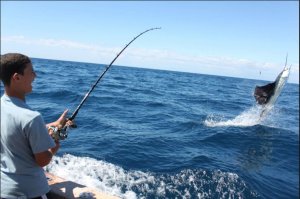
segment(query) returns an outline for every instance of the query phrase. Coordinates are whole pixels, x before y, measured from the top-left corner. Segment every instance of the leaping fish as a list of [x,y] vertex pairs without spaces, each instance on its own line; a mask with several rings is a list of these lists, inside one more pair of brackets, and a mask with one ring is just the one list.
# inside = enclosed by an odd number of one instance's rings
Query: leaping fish
[[262,106],[262,111],[260,115],[260,119],[264,118],[265,115],[271,110],[280,94],[289,77],[291,66],[287,67],[287,57],[289,56],[286,56],[286,61],[284,69],[280,72],[275,81],[266,85],[262,86],[257,86],[255,87],[254,96],[256,100],[257,103]]

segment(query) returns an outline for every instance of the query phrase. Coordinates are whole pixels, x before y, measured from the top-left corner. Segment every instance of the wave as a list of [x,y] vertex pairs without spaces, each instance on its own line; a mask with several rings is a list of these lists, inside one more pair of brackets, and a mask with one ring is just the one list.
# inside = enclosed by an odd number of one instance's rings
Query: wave
[[78,157],[68,154],[66,154],[61,157],[54,157],[50,164],[46,167],[46,171],[50,172],[67,180],[75,181],[76,182],[109,194],[115,195],[125,199],[146,198],[250,198],[258,198],[257,194],[249,189],[245,183],[237,174],[229,172],[223,172],[219,170],[212,171],[208,171],[200,169],[186,169],[174,174],[167,173],[163,174],[131,170],[128,171],[116,165],[103,161],[87,157]]

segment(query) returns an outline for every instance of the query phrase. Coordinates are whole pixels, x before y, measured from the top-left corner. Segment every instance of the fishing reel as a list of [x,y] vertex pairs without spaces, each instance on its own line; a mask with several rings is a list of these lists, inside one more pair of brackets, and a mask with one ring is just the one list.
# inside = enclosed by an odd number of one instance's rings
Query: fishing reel
[[77,125],[74,123],[70,125],[65,125],[64,127],[60,126],[58,127],[50,126],[48,129],[48,131],[51,130],[53,131],[51,135],[51,137],[55,140],[63,140],[67,138],[68,136],[68,132],[69,128],[77,128]]
[[63,140],[67,138],[68,136],[68,127],[66,126],[62,128],[60,128],[51,126],[50,125],[49,130],[52,130],[53,131],[51,135],[51,137],[55,140]]

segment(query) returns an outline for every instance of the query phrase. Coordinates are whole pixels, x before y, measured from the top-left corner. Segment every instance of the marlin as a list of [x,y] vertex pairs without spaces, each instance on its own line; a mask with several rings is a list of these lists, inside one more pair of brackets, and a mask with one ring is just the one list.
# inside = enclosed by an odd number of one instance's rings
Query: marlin
[[274,82],[268,84],[263,86],[257,86],[255,87],[254,96],[256,100],[257,104],[261,105],[262,107],[262,111],[260,115],[260,119],[261,119],[271,110],[279,96],[283,88],[286,83],[290,73],[291,66],[287,67],[287,57],[289,56],[286,56],[286,60],[284,68],[279,74]]

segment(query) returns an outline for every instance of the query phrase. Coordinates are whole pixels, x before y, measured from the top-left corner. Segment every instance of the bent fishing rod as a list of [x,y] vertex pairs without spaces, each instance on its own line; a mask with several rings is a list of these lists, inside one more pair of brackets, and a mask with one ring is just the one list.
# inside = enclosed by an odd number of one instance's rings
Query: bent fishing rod
[[[117,55],[111,62],[110,64],[106,66],[104,70],[100,75],[96,81],[89,90],[84,97],[73,113],[71,117],[66,120],[68,121],[73,121],[77,115],[80,109],[86,100],[99,82],[103,77],[105,74],[116,60],[130,44],[134,41],[139,37],[147,32],[157,29],[162,29],[160,28],[151,28],[141,33],[132,39]],[[52,137],[56,140],[64,140],[68,135],[67,131],[69,127],[70,126],[66,125],[64,127],[60,129],[57,127],[50,127],[53,131]],[[76,125],[74,125],[70,127],[76,128]]]

